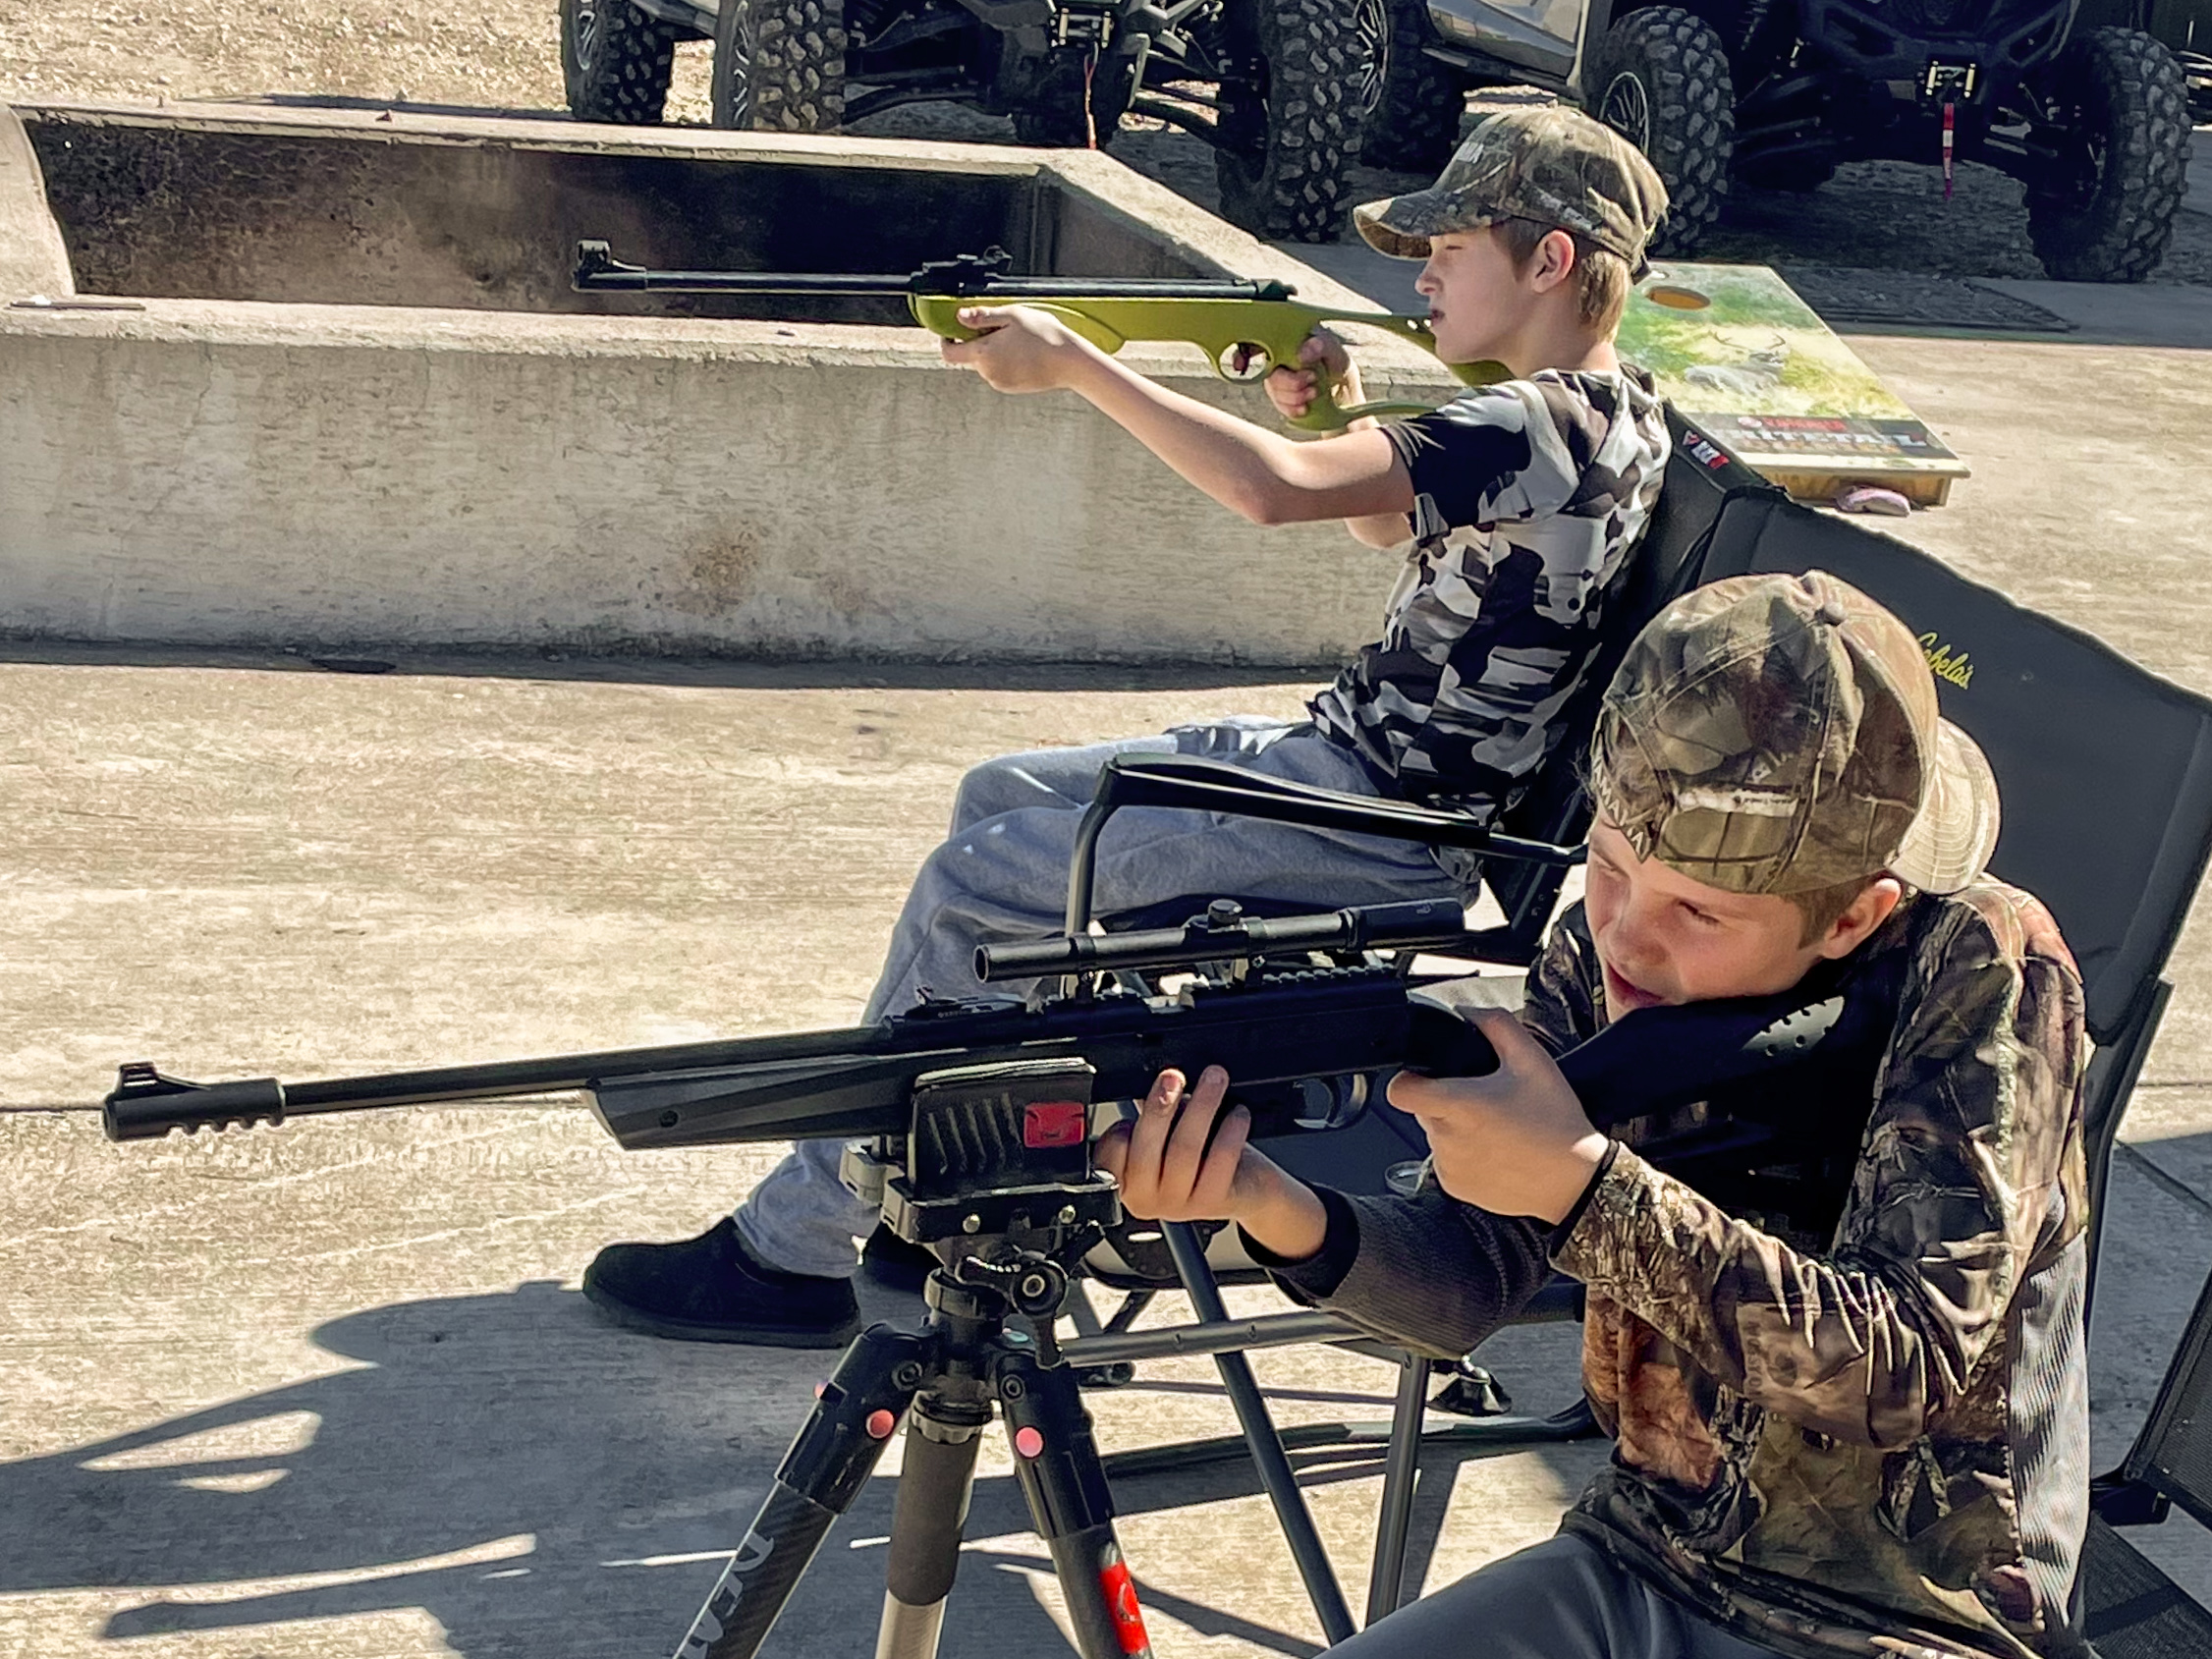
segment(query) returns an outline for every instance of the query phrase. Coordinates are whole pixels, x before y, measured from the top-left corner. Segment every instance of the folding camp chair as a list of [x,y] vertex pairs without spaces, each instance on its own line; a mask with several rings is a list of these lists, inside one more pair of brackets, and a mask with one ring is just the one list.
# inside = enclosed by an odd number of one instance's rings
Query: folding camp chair
[[2177,1504],[2203,1526],[2212,1527],[2212,1277],[2208,1277],[2145,1423],[2120,1469],[2096,1483],[2080,1576],[2081,1629],[2102,1659],[2201,1659],[2212,1652],[2212,1617],[2115,1530],[2116,1526],[2160,1523]]
[[[1981,744],[2004,791],[2006,816],[1992,870],[2036,893],[2050,906],[2081,966],[2095,1055],[2085,1086],[2084,1115],[2092,1199],[2090,1246],[2092,1265],[2109,1155],[2122,1112],[2171,992],[2161,973],[2212,849],[2212,702],[2149,674],[2086,635],[2024,609],[1908,545],[1730,477],[1726,464],[1714,467],[1694,530],[1670,549],[1682,562],[1660,567],[1664,596],[1693,581],[1748,573],[1827,569],[1892,608],[1945,667],[1938,684],[1946,713]],[[1370,1620],[1395,1608],[1422,1412],[1422,1391],[1410,1365],[1394,1419],[1368,1613]],[[1238,1350],[1273,1340],[1266,1320],[1219,1325],[1219,1300],[1192,1293],[1202,1320],[1160,1347],[1141,1346],[1150,1333],[1118,1339],[1119,1347],[1071,1345],[1071,1356]],[[1239,1411],[1280,1515],[1303,1507],[1275,1489],[1289,1478],[1279,1440]],[[1282,1315],[1284,1341],[1325,1337],[1320,1314]],[[1177,1251],[1187,1281],[1211,1278],[1189,1247]],[[1352,800],[1314,803],[1355,828]],[[1521,877],[1535,894],[1549,881],[1555,899],[1556,877]],[[2126,764],[2115,765],[2115,735],[2125,734]],[[1679,433],[1693,458],[1698,434]],[[1547,1423],[1514,1425],[1542,1435]]]

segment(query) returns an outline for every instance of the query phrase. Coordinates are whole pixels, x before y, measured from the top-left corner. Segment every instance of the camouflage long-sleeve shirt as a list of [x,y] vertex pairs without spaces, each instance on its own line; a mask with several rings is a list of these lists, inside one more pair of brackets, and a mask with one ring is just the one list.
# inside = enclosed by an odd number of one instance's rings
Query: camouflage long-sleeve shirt
[[[1331,1240],[1318,1258],[1280,1275],[1288,1288],[1432,1354],[1464,1353],[1521,1304],[1554,1265],[1585,1283],[1584,1387],[1617,1451],[1564,1523],[1741,1634],[1786,1653],[2067,1654],[2077,1647],[2062,1617],[2086,1521],[2085,1190],[2077,1087],[2085,1059],[2079,975],[2047,911],[2029,895],[1987,880],[1957,896],[1910,900],[1860,952],[1898,996],[1899,1014],[1869,1089],[1862,1075],[1840,1093],[1798,1083],[1809,1131],[1780,1152],[1699,1166],[1694,1189],[1633,1150],[1681,1141],[1700,1109],[1633,1123],[1577,1213],[1556,1230],[1472,1209],[1430,1188],[1413,1200],[1330,1198]],[[1563,923],[1531,978],[1524,1020],[1554,1053],[1587,1037],[1605,1022],[1599,969],[1578,913]]]

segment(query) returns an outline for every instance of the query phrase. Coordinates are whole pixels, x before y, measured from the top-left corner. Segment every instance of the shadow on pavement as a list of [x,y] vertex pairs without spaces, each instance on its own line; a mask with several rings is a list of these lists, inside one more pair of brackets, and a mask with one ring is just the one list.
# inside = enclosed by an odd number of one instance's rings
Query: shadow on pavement
[[1338,672],[1335,664],[1238,666],[1200,663],[1152,665],[978,661],[946,663],[875,662],[860,659],[788,662],[707,657],[607,656],[533,648],[503,651],[362,644],[289,649],[0,638],[0,663],[47,666],[209,669],[291,674],[436,676],[560,682],[637,684],[750,690],[876,689],[1032,691],[1164,691],[1325,682]]
[[[832,1355],[658,1344],[600,1326],[576,1293],[534,1282],[511,1293],[395,1303],[323,1324],[313,1340],[355,1367],[230,1402],[65,1453],[0,1466],[0,1592],[144,1587],[146,1597],[114,1613],[102,1633],[114,1640],[421,1607],[466,1659],[672,1652],[753,1511]],[[768,1644],[782,1654],[862,1653],[872,1647],[896,1480],[876,1479],[831,1534]],[[1051,1571],[1041,1542],[968,1549],[947,1622],[945,1659],[1064,1651],[1064,1641],[1032,1585]],[[1124,1516],[1224,1500],[1258,1490],[1249,1464],[1237,1461],[1117,1482],[1117,1507]],[[1244,1617],[1230,1604],[1204,1605],[1152,1590],[1133,1561],[1144,1601],[1197,1629],[1300,1659],[1315,1645]],[[978,1481],[967,1536],[984,1541],[1028,1533],[1027,1512],[1014,1480],[1004,1475]],[[1417,1509],[1410,1581],[1419,1583],[1452,1484],[1446,1457],[1430,1462]],[[1301,1459],[1307,1485],[1377,1474],[1379,1450]]]

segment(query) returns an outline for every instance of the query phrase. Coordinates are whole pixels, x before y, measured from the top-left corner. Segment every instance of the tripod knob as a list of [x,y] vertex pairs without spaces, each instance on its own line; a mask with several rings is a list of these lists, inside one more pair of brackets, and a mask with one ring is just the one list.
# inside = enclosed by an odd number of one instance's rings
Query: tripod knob
[[1019,1311],[1033,1318],[1041,1318],[1057,1314],[1068,1294],[1069,1276],[1065,1270],[1049,1259],[1040,1259],[1020,1264],[1010,1294],[1010,1300]]
[[995,1262],[969,1256],[956,1263],[952,1274],[959,1282],[995,1291],[1018,1312],[1035,1319],[1057,1314],[1067,1296],[1070,1282],[1067,1271],[1051,1259],[1033,1251],[1023,1251],[1010,1260]]

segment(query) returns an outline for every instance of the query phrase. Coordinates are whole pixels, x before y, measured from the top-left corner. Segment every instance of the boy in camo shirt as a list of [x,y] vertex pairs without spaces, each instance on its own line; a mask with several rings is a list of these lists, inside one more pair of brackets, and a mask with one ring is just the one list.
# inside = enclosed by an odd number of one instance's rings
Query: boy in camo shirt
[[[1226,1079],[1209,1070],[1187,1100],[1174,1073],[1100,1151],[1138,1215],[1233,1218],[1292,1294],[1433,1355],[1462,1354],[1524,1303],[1555,1268],[1585,1283],[1583,1386],[1617,1450],[1554,1537],[1415,1603],[1337,1650],[1351,1659],[1429,1659],[1471,1651],[1513,1659],[1733,1659],[1745,1654],[2055,1656],[2085,1652],[2065,1620],[2086,1522],[2085,1201],[2079,1100],[2085,1046],[2078,972],[2043,905],[1982,873],[1998,828],[1996,786],[1972,743],[1938,717],[1932,678],[1909,632],[1856,589],[1819,573],[1731,580],[1685,597],[1640,636],[1608,691],[1589,761],[1596,807],[1585,906],[1564,918],[1533,974],[1523,1015],[1473,1014],[1501,1056],[1500,1070],[1476,1080],[1399,1077],[1389,1098],[1421,1120],[1433,1150],[1427,1184],[1414,1199],[1356,1199],[1301,1186],[1244,1145],[1239,1111],[1201,1157]],[[1593,1130],[1550,1058],[1643,1007],[1776,991],[1840,970],[1895,1011],[1878,1063],[1751,1086],[1730,1108],[1779,1132],[1755,1152],[1670,1161],[1706,1108],[1630,1124],[1613,1140]]]
[[[1646,160],[1618,134],[1570,108],[1501,113],[1471,135],[1431,189],[1359,208],[1360,231],[1386,253],[1420,259],[1438,355],[1449,361],[1502,360],[1520,377],[1467,393],[1430,415],[1300,443],[1151,383],[1034,308],[976,308],[962,315],[980,337],[943,350],[1004,392],[1078,392],[1216,500],[1263,524],[1343,518],[1369,544],[1407,547],[1378,640],[1312,701],[1306,722],[1230,718],[1134,740],[1001,757],[970,770],[956,796],[950,838],[924,862],[899,920],[866,1021],[912,1007],[918,987],[952,997],[978,991],[970,967],[977,944],[1058,930],[1075,832],[1103,763],[1116,752],[1190,752],[1338,791],[1495,811],[1557,747],[1558,718],[1598,645],[1607,605],[1656,500],[1670,445],[1651,380],[1618,361],[1612,336],[1666,195]],[[853,1242],[876,1222],[839,1184],[836,1142],[803,1141],[732,1217],[691,1242],[609,1246],[585,1273],[584,1293],[618,1322],[675,1338],[834,1347],[857,1329]],[[1127,810],[1114,818],[1098,849],[1096,908],[1109,916],[1192,895],[1232,895],[1307,909],[1465,896],[1477,872],[1457,855],[1320,830],[1165,810]],[[1311,372],[1278,372],[1269,389],[1284,408],[1303,408]],[[1327,359],[1357,400],[1357,378],[1333,346]]]

